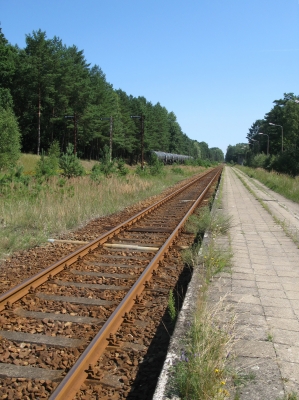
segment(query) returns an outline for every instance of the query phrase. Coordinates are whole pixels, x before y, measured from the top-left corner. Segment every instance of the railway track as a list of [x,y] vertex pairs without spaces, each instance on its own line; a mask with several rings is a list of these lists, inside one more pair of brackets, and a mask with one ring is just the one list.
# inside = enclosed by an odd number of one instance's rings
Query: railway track
[[[43,399],[100,399],[145,398],[149,395],[148,382],[138,374],[141,369],[147,370],[150,376],[157,374],[157,364],[151,361],[151,345],[155,340],[159,342],[159,325],[166,318],[165,309],[169,293],[176,285],[180,278],[184,280],[184,266],[179,261],[179,250],[190,245],[193,238],[182,233],[187,218],[206,198],[219,178],[222,168],[217,168],[201,176],[165,198],[151,206],[23,282],[0,296],[0,334],[1,338],[0,353],[0,399]],[[162,355],[165,346],[162,339],[160,359],[163,363]]]

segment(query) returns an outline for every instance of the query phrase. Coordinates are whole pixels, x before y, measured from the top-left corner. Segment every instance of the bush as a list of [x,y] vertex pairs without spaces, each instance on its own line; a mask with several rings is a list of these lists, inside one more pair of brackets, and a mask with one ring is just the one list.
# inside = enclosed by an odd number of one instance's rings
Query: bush
[[117,171],[118,175],[122,176],[126,176],[128,174],[129,170],[125,165],[125,163],[122,159],[118,159],[117,162]]
[[143,168],[139,165],[138,164],[135,170],[135,172],[138,176],[143,177],[145,177],[149,175],[149,168],[148,170],[147,166],[143,166],[145,167]]
[[155,176],[158,175],[163,174],[164,170],[164,165],[153,152],[151,155],[151,156],[149,164],[150,168],[150,174]]
[[201,166],[207,168],[211,166],[213,164],[209,161],[211,160],[204,160],[200,158],[195,159],[187,160],[186,159],[185,164],[190,165],[197,166]]
[[0,193],[5,193],[6,189],[10,187],[11,183],[16,184],[14,187],[23,188],[27,187],[29,185],[30,177],[23,174],[23,168],[22,166],[18,166],[14,168],[12,168],[6,173],[1,176],[0,177]]
[[9,107],[6,108],[0,107],[0,168],[10,168],[15,166],[18,159],[20,155],[20,134],[18,125],[17,120],[11,108]]
[[98,163],[97,163],[93,165],[91,172],[90,178],[95,182],[100,183],[101,179],[102,172],[101,169],[101,165]]
[[59,143],[56,141],[51,144],[49,150],[47,158],[42,150],[42,152],[40,160],[38,161],[36,165],[35,170],[36,175],[38,178],[43,177],[50,178],[48,177],[54,176],[58,174],[59,164],[59,158],[60,152]]
[[105,145],[103,150],[101,152],[101,158],[100,171],[107,177],[109,177],[113,175],[116,171],[114,160],[110,161],[110,152],[109,147]]
[[84,169],[82,165],[74,152],[74,147],[73,145],[69,143],[66,150],[66,153],[62,154],[59,161],[60,168],[64,169],[63,170],[63,175],[69,178],[71,177],[80,176],[84,175]]
[[172,172],[176,174],[183,175],[184,175],[184,173],[183,169],[179,167],[174,165],[172,169]]
[[252,167],[255,168],[265,168],[265,167],[267,163],[268,156],[263,153],[262,153],[255,155],[251,162]]
[[273,169],[278,172],[291,175],[292,177],[299,175],[299,150],[295,150],[291,151],[286,151],[277,156],[272,158],[271,163],[268,169]]

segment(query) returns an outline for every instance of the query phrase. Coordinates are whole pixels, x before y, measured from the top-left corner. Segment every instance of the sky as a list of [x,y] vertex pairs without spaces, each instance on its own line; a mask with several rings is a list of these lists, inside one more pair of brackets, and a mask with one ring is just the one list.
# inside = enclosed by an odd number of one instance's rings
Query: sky
[[285,92],[299,95],[299,0],[98,0],[0,0],[0,21],[3,34],[11,44],[24,48],[26,36],[39,29],[46,32],[48,40],[57,35],[66,46],[76,45],[79,50],[83,50],[88,63],[99,66],[115,89],[121,89],[129,95],[144,97],[153,104],[159,103],[176,114],[178,123],[189,138],[208,143],[209,147],[219,147],[225,153],[228,146],[247,141],[246,136],[251,125],[272,109],[274,100],[282,98]]

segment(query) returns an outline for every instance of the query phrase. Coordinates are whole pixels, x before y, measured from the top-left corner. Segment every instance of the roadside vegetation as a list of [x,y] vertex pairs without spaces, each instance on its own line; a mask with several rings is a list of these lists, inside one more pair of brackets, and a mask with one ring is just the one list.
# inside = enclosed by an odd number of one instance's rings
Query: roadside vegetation
[[278,173],[274,171],[269,172],[263,169],[259,168],[256,169],[248,167],[236,165],[236,167],[245,173],[250,177],[256,179],[261,182],[270,189],[274,191],[295,202],[299,203],[299,175],[295,178],[288,175]]
[[[183,349],[175,365],[171,392],[185,400],[227,399],[230,394],[226,386],[230,375],[226,368],[227,357],[234,341],[234,327],[235,323],[234,316],[226,310],[223,300],[213,304],[207,301],[209,283],[217,273],[230,271],[231,257],[230,249],[223,248],[216,242],[219,236],[227,233],[230,225],[230,217],[223,214],[221,210],[211,212],[208,206],[200,209],[189,220],[186,226],[186,230],[197,234],[197,238],[193,248],[184,251],[183,258],[186,263],[195,269],[195,273],[200,273],[202,282],[201,291],[196,305],[196,309],[182,344]],[[208,233],[208,240],[202,243],[204,232]]]
[[225,157],[225,162],[233,164],[240,164],[254,168],[261,168],[270,171],[274,171],[294,177],[299,176],[299,96],[292,93],[284,93],[283,98],[273,101],[273,106],[271,110],[265,114],[264,119],[257,119],[250,127],[247,134],[248,143],[239,143],[235,145],[229,145]]
[[56,236],[78,227],[92,219],[114,213],[149,197],[160,193],[165,189],[183,179],[205,170],[205,168],[196,166],[180,166],[180,173],[172,166],[165,167],[162,165],[146,166],[145,170],[126,166],[122,160],[108,161],[104,154],[102,162],[86,162],[87,170],[74,154],[71,148],[69,154],[60,154],[54,144],[48,155],[39,157],[30,155],[23,155],[20,159],[18,166],[0,173],[0,259],[5,258],[14,251],[31,247],[40,244],[52,236]]

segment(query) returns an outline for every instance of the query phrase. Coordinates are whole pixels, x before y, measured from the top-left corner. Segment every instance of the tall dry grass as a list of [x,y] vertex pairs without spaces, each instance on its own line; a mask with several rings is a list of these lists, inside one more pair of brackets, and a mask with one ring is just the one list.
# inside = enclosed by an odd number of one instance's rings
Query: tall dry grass
[[66,180],[56,177],[45,183],[40,184],[31,178],[28,186],[15,183],[10,183],[0,197],[0,259],[17,250],[27,248],[41,243],[51,236],[55,236],[80,226],[90,220],[97,217],[111,214],[121,210],[150,196],[158,194],[168,187],[190,175],[201,172],[203,168],[187,167],[183,175],[173,174],[170,168],[166,169],[166,173],[162,176],[156,176],[140,177],[134,174],[130,174],[125,177],[112,176],[111,178],[102,178],[99,184],[93,181],[87,176]]
[[288,175],[280,174],[274,171],[270,172],[260,168],[255,169],[247,167],[241,166],[237,166],[240,170],[247,174],[248,176],[258,180],[266,186],[272,190],[295,202],[299,202],[299,176],[293,178]]

